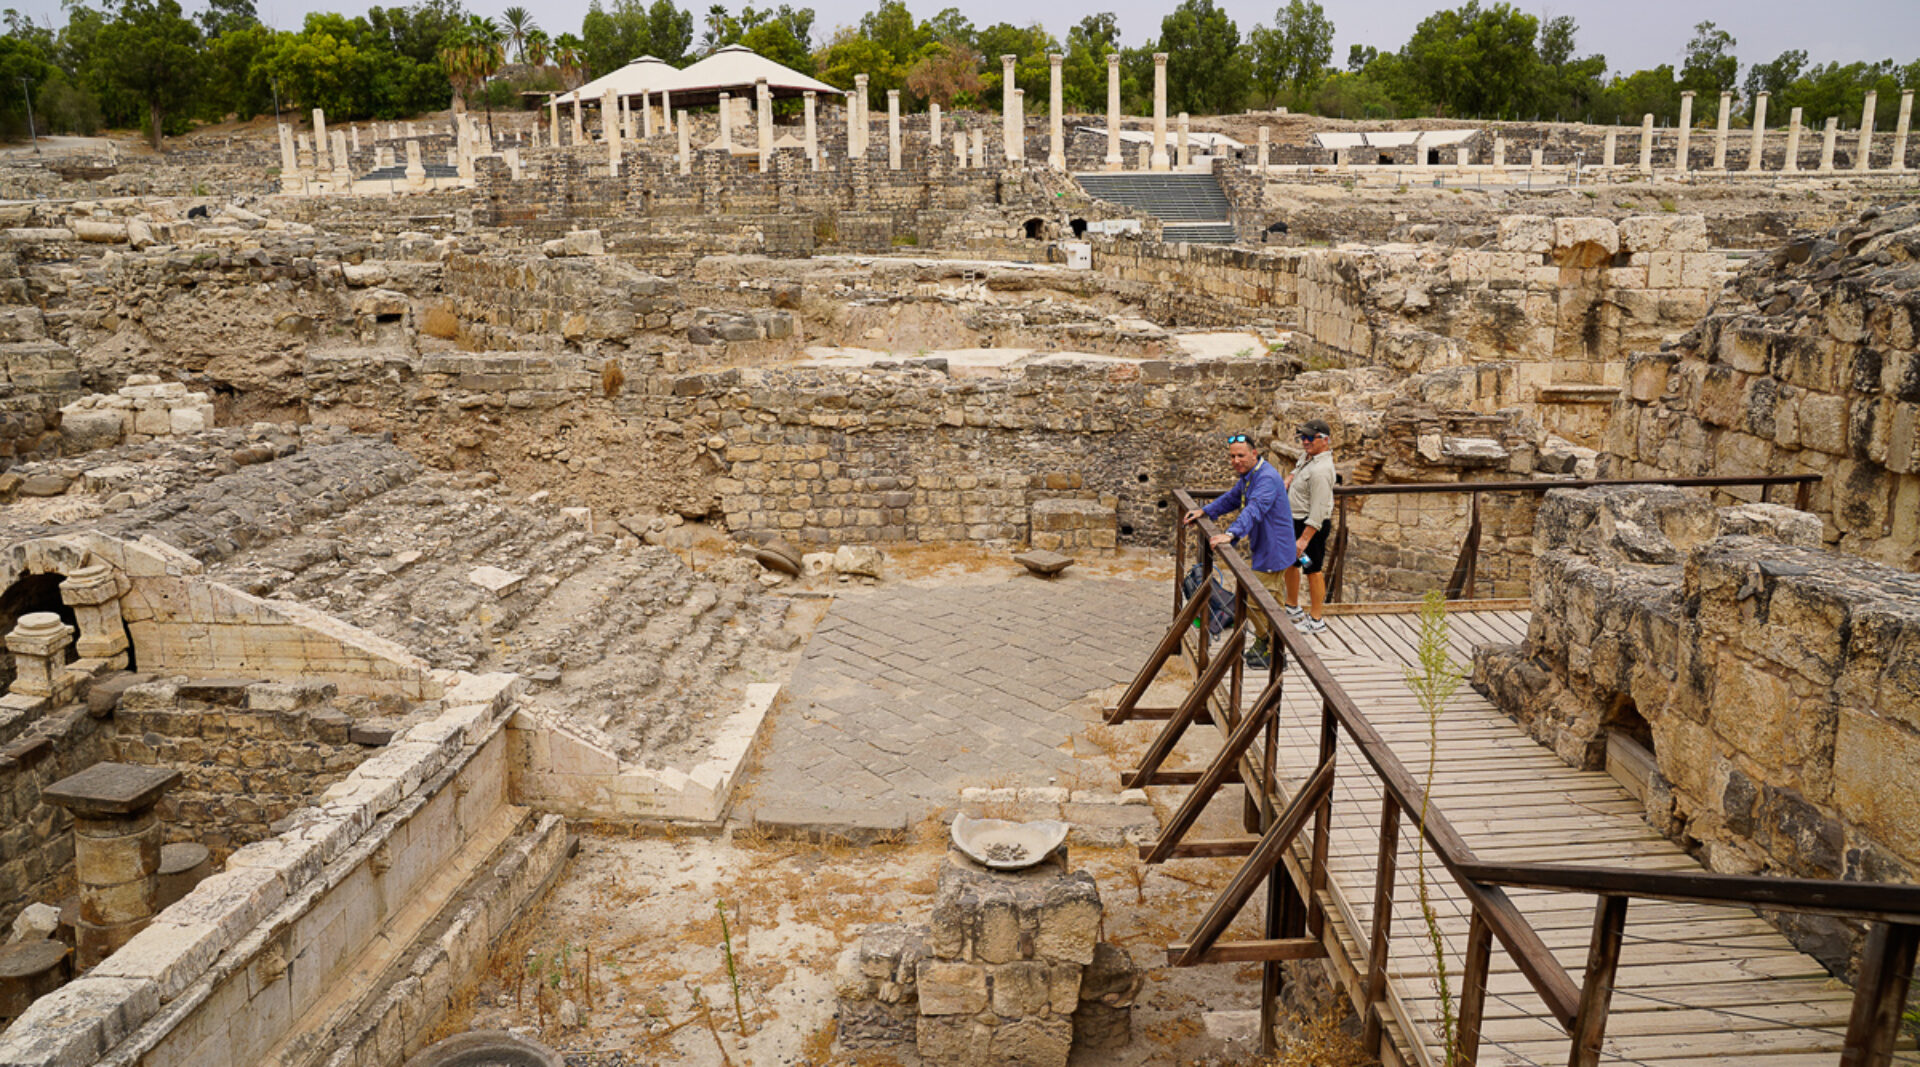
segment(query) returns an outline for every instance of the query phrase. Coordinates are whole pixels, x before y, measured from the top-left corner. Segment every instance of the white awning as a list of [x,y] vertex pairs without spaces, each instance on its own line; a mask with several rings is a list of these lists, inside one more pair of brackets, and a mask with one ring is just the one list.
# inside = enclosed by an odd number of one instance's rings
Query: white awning
[[1394,149],[1416,145],[1435,148],[1463,144],[1478,134],[1479,130],[1465,129],[1461,130],[1425,130],[1357,132],[1320,132],[1312,135],[1311,140],[1314,145],[1327,149],[1346,150],[1361,148]]
[[571,91],[558,95],[557,102],[570,105],[576,101],[599,102],[609,88],[620,96],[634,96],[646,92],[658,92],[661,88],[674,89],[672,81],[683,73],[660,59],[650,56],[642,56],[631,61],[620,68]]

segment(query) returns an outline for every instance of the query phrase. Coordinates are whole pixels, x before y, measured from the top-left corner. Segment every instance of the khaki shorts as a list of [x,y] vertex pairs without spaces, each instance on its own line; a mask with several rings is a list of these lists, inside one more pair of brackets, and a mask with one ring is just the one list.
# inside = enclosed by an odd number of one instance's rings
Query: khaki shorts
[[[1254,571],[1260,582],[1273,596],[1278,603],[1285,605],[1285,597],[1283,577],[1285,572],[1268,572]],[[1250,604],[1248,613],[1259,636],[1263,638],[1271,638],[1269,623],[1264,614],[1254,610]]]

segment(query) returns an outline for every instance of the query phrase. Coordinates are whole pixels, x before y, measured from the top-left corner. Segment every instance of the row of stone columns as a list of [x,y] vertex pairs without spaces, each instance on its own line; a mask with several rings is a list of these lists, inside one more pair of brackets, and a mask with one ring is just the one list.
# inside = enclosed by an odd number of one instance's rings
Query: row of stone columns
[[[1852,171],[1864,174],[1872,169],[1872,139],[1876,120],[1877,92],[1869,90],[1865,96]],[[1753,124],[1749,136],[1749,156],[1746,170],[1751,173],[1762,172],[1769,93],[1760,91],[1755,98]],[[1897,119],[1892,157],[1886,170],[1903,173],[1907,168],[1905,160],[1911,121],[1914,90],[1903,90]],[[1682,92],[1675,172],[1686,173],[1692,169],[1690,154],[1694,91]],[[1726,170],[1726,153],[1733,94],[1722,91],[1717,119],[1713,171]],[[1802,110],[1794,107],[1789,114],[1786,152],[1782,172],[1797,172],[1799,147],[1802,133]],[[1832,174],[1839,132],[1837,116],[1826,121],[1819,172]],[[1652,115],[1643,118],[1641,171],[1651,173]]]

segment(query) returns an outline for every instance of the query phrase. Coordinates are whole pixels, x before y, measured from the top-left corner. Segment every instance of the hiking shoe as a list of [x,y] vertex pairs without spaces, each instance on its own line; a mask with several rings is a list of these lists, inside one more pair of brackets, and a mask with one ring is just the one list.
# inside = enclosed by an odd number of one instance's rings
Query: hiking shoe
[[1309,619],[1298,626],[1299,631],[1306,634],[1319,634],[1324,633],[1328,630],[1328,626],[1323,620],[1315,619]]
[[1292,605],[1286,605],[1285,610],[1290,620],[1297,623],[1306,618],[1307,614],[1306,610],[1300,607]]
[[1256,669],[1265,669],[1271,666],[1270,652],[1266,640],[1258,637],[1253,645],[1244,654],[1244,661],[1248,667]]

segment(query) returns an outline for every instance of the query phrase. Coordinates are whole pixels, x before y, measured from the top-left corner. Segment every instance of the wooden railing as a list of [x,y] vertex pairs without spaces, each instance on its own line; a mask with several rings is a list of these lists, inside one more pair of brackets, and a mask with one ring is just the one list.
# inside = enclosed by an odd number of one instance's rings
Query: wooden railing
[[[1271,1052],[1282,961],[1325,957],[1337,940],[1329,928],[1325,903],[1335,781],[1342,774],[1366,776],[1382,793],[1371,931],[1350,930],[1357,943],[1365,937],[1363,1041],[1373,1056],[1381,1049],[1397,858],[1403,819],[1412,812],[1410,832],[1420,836],[1471,910],[1453,1062],[1471,1066],[1478,1054],[1493,942],[1498,941],[1570,1041],[1570,1065],[1598,1064],[1629,903],[1632,899],[1700,902],[1832,915],[1870,924],[1840,1062],[1848,1067],[1890,1064],[1920,939],[1920,886],[1536,864],[1492,864],[1481,861],[1317,655],[1313,641],[1301,638],[1240,553],[1207,544],[1220,528],[1205,518],[1177,532],[1174,623],[1118,702],[1107,710],[1106,721],[1166,720],[1138,767],[1122,775],[1123,786],[1190,785],[1192,790],[1142,857],[1150,864],[1181,857],[1246,856],[1240,869],[1185,938],[1167,948],[1171,965],[1255,961],[1263,964],[1262,1045]],[[1585,974],[1576,982],[1509,897],[1513,888],[1596,894],[1598,901]],[[1290,793],[1275,772],[1281,697],[1288,672],[1305,681],[1321,704],[1318,764]],[[1187,840],[1200,812],[1222,787],[1244,787],[1246,839]],[[1216,570],[1233,578],[1234,624],[1216,650],[1204,637],[1188,646],[1187,635],[1204,610]],[[1266,618],[1276,646],[1263,688],[1243,712],[1243,646],[1256,615]],[[1188,727],[1210,721],[1223,735],[1223,744],[1204,772],[1161,769]],[[1178,705],[1153,709],[1139,705],[1161,668],[1177,653],[1192,658],[1197,681]],[[1260,940],[1222,942],[1227,927],[1264,883],[1266,927]],[[1187,532],[1199,535],[1195,558],[1206,578],[1189,598],[1181,593],[1179,578],[1188,570]],[[1174,492],[1179,515],[1197,507],[1194,493]],[[1343,742],[1362,756],[1358,767],[1339,763]],[[1311,823],[1304,856],[1297,847]]]

